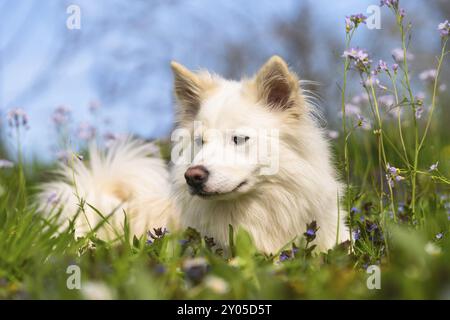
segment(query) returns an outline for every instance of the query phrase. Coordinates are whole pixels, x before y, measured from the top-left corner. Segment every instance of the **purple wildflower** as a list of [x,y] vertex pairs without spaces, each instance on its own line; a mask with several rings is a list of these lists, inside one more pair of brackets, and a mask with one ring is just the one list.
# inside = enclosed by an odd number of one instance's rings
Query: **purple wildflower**
[[368,97],[367,93],[362,93],[353,97],[351,101],[352,101],[353,104],[359,104],[364,103],[369,101],[369,95]]
[[347,33],[351,31],[352,30],[354,26],[351,20],[350,21],[350,17],[346,16],[348,17],[345,17],[345,21],[346,31]]
[[437,75],[437,70],[435,69],[429,69],[424,71],[419,74],[419,79],[423,81],[429,81],[431,82],[435,80]]
[[8,160],[4,159],[0,159],[0,168],[10,168],[14,167],[14,163]]
[[376,223],[370,223],[369,221],[367,231],[370,232],[371,232],[378,229],[378,225],[377,227]]
[[362,115],[358,114],[356,116],[357,123],[356,127],[360,127],[365,130],[370,130],[371,128],[370,122],[367,121]]
[[316,238],[316,233],[318,229],[316,221],[312,221],[309,225],[308,223],[306,227],[306,232],[303,234],[305,237],[308,243],[312,241]]
[[283,251],[280,255],[279,260],[282,262],[288,260],[290,257],[286,251]]
[[154,268],[155,273],[159,274],[163,274],[167,271],[166,270],[165,266],[161,264],[157,264]]
[[364,23],[366,23],[366,19],[368,18],[361,13],[357,14],[354,14],[346,17],[345,19],[346,31],[347,33],[351,31],[352,30],[357,28],[359,24]]
[[393,167],[388,163],[387,164],[387,170],[391,175],[395,175],[400,171],[397,168]]
[[440,32],[440,36],[443,37],[443,38],[448,36],[450,32],[450,24],[448,20],[446,20],[438,25],[438,31]]
[[417,103],[415,104],[422,104],[423,100],[426,98],[426,94],[422,91],[419,91],[415,97],[416,100],[419,100],[415,102]]
[[369,66],[371,61],[367,52],[364,50],[357,48],[352,48],[344,51],[342,57],[344,57],[354,61],[355,66],[360,70],[362,71],[366,71]]
[[60,126],[65,124],[69,121],[71,110],[67,107],[63,105],[59,105],[54,111],[52,115],[52,119],[54,123],[56,126]]
[[360,114],[361,112],[361,108],[353,104],[348,103],[346,104],[345,105],[345,112],[347,116],[355,116]]
[[199,257],[197,258],[192,258],[188,259],[183,262],[182,269],[185,273],[188,279],[195,283],[199,283],[204,277],[208,271],[209,267],[209,266],[205,258]]
[[389,69],[386,62],[382,60],[379,60],[378,65],[378,70],[383,71],[389,71]]
[[391,187],[394,187],[394,180],[397,182],[404,180],[404,177],[400,175],[401,171],[397,168],[392,166],[388,163],[387,163],[386,167],[387,175],[386,173],[386,178],[388,182]]
[[390,8],[396,9],[398,8],[399,0],[381,0],[380,2],[380,6],[386,6]]
[[355,213],[359,213],[360,211],[358,208],[354,207],[353,206],[350,210],[350,212],[354,214]]
[[[396,62],[403,62],[404,60],[404,54],[403,49],[399,48],[396,48],[391,52],[393,57]],[[414,55],[408,52],[406,52],[406,60],[409,61],[414,59]]]
[[399,67],[400,66],[396,63],[392,65],[392,69],[394,72],[395,73],[396,73]]
[[91,140],[95,137],[96,131],[96,129],[92,126],[89,124],[85,122],[84,122],[80,124],[78,130],[78,137],[81,139],[86,141]]
[[355,241],[360,239],[361,235],[361,233],[360,229],[356,229],[358,230],[354,230],[353,233],[353,238]]
[[24,110],[20,108],[15,108],[11,110],[10,110],[7,115],[8,121],[9,126],[12,128],[18,128],[22,126],[27,129],[29,128],[28,125],[28,116]]
[[430,173],[432,171],[434,171],[438,169],[438,165],[439,161],[437,161],[437,162],[431,165],[429,169]]
[[350,20],[354,22],[355,23],[366,23],[366,21],[364,21],[368,18],[367,17],[361,13],[357,14],[355,14],[350,16]]

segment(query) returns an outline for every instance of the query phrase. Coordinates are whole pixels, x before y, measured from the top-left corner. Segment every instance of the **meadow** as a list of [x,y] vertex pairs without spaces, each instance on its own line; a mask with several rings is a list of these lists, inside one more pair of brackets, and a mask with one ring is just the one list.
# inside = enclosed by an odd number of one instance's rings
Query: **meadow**
[[[114,241],[104,241],[95,235],[104,222],[94,227],[86,237],[75,237],[73,223],[63,230],[59,230],[58,211],[49,217],[41,214],[32,199],[40,182],[51,179],[50,171],[56,166],[23,159],[20,138],[27,134],[27,125],[33,125],[21,109],[12,109],[2,121],[2,136],[15,146],[13,151],[0,147],[0,286],[0,299],[351,299],[450,299],[450,132],[449,87],[440,80],[442,71],[448,60],[449,23],[436,21],[436,36],[441,38],[441,51],[429,58],[429,65],[421,69],[414,67],[414,58],[408,50],[411,31],[414,27],[397,1],[385,0],[383,8],[397,22],[398,48],[392,52],[392,61],[381,61],[352,42],[353,37],[366,22],[366,17],[360,14],[349,15],[341,26],[347,30],[342,55],[342,77],[339,81],[341,95],[335,98],[341,106],[340,129],[327,130],[335,156],[335,162],[346,188],[342,198],[342,208],[349,213],[348,220],[352,241],[338,245],[324,254],[315,252],[313,242],[317,228],[311,223],[306,232],[275,255],[268,256],[257,252],[246,231],[231,232],[231,249],[228,255],[214,244],[214,239],[201,236],[194,228],[175,233],[165,229],[151,230],[144,236],[130,234],[125,213],[123,231]],[[83,157],[89,139],[100,139],[105,146],[111,137],[100,136],[97,131],[87,127],[82,133],[84,140],[76,143],[69,128],[70,112],[61,107],[55,110],[53,120],[61,145],[77,144],[79,152],[64,155]],[[369,276],[373,275],[374,266],[380,269],[380,288],[371,288]],[[169,147],[166,141],[154,142],[168,162]],[[81,278],[80,286],[70,278],[74,271],[70,266],[78,266]],[[85,203],[80,200],[80,214]]]

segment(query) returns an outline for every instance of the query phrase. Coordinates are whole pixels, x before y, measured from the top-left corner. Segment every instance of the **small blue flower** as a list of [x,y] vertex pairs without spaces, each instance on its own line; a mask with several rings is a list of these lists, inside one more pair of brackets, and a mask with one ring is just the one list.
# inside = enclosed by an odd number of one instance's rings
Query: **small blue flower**
[[182,267],[183,271],[184,271],[187,278],[195,283],[199,283],[204,277],[209,270],[209,266],[205,258],[199,257],[197,258],[191,258],[184,261]]
[[306,232],[303,234],[306,239],[308,243],[313,241],[316,237],[316,233],[318,229],[316,221],[312,221],[311,223],[306,225]]
[[286,252],[282,252],[280,255],[280,256],[279,260],[283,262],[284,261],[288,260],[290,258],[288,254]]
[[370,232],[371,232],[377,229],[378,227],[375,223],[371,223],[368,228],[367,231]]
[[157,264],[154,269],[155,273],[159,274],[163,274],[167,271],[166,270],[165,266],[161,264]]
[[435,235],[437,236],[435,236],[437,240],[439,240],[443,238],[443,233],[442,232],[437,234]]
[[359,213],[360,211],[358,208],[354,207],[353,206],[350,210],[351,213]]
[[355,241],[360,239],[361,233],[360,229],[356,229],[358,230],[353,231],[353,238]]

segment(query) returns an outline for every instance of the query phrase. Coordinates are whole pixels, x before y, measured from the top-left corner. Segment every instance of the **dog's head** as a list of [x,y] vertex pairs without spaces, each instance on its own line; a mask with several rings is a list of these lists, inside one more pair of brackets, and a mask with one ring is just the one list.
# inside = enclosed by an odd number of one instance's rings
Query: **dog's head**
[[298,125],[303,116],[307,112],[297,77],[280,57],[274,56],[266,62],[253,78],[239,81],[232,81],[204,72],[195,73],[175,62],[171,62],[174,75],[174,90],[178,105],[177,116],[177,128],[172,136],[174,143],[172,151],[172,160],[174,164],[175,184],[182,188],[188,189],[190,193],[205,199],[227,199],[242,195],[254,189],[255,185],[270,178],[270,176],[277,173],[280,145],[286,145],[298,132]]

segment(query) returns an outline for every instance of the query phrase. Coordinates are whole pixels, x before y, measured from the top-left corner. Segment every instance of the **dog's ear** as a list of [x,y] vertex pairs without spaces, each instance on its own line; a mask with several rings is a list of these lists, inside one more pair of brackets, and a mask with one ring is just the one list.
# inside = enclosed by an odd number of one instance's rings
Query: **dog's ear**
[[299,88],[298,79],[296,75],[290,71],[285,61],[280,56],[273,56],[264,64],[258,72],[255,79],[258,98],[261,101],[266,105],[275,110],[285,110],[290,109],[296,106],[299,94]]
[[201,102],[202,82],[200,78],[194,73],[189,70],[185,67],[178,63],[172,60],[171,66],[174,76],[174,92],[178,103],[182,110],[180,110],[181,114],[179,115],[184,119],[189,118],[193,118],[197,113]]

